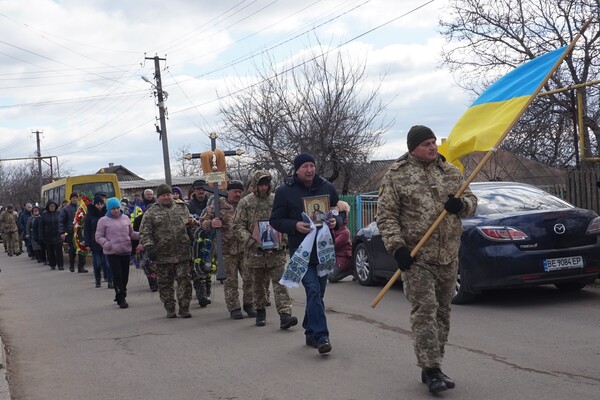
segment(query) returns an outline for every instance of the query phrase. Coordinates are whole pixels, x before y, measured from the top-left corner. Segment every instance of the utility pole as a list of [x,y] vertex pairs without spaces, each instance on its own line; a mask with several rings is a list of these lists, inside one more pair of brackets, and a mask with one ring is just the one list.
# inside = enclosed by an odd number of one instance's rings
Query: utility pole
[[42,170],[41,159],[42,161],[41,155],[40,134],[40,133],[44,133],[38,130],[34,131],[31,132],[36,134],[37,151],[36,153],[37,157],[38,169],[38,182],[39,188],[38,192],[41,193],[41,191],[43,184]]
[[165,180],[168,185],[172,184],[169,155],[167,135],[166,120],[164,102],[164,97],[162,87],[162,82],[160,68],[160,60],[166,61],[166,58],[160,58],[157,56],[153,57],[145,57],[145,59],[154,59],[156,85],[155,85],[158,101],[160,124],[160,128],[156,127],[159,134],[159,140],[162,140],[163,157],[165,173]]

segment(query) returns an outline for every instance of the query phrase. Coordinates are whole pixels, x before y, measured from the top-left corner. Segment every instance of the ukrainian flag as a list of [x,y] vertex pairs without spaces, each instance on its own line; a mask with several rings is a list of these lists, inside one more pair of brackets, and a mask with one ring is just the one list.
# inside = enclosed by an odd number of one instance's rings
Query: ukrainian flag
[[538,92],[549,77],[548,75],[563,58],[568,46],[565,46],[538,57],[513,70],[498,80],[487,89],[481,95],[461,117],[453,128],[445,142],[439,148],[439,152],[444,155],[449,162],[454,162],[466,155],[476,151],[490,151],[506,131],[512,127],[530,102],[532,96],[536,96]]

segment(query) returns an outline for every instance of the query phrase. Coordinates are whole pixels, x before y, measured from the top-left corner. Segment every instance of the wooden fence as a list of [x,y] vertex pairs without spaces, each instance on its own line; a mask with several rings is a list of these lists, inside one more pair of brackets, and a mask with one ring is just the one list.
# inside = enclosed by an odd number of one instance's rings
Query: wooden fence
[[600,188],[596,185],[600,180],[600,168],[590,169],[573,170],[567,171],[567,179],[566,200],[578,207],[594,210],[596,213],[600,214]]

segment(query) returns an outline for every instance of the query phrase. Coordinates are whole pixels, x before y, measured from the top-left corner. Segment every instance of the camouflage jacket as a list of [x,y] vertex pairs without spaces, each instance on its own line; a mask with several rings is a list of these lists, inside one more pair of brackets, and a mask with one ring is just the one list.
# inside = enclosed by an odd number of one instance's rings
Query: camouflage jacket
[[188,235],[187,225],[191,219],[186,204],[174,202],[172,206],[168,207],[158,203],[153,204],[144,212],[140,228],[139,241],[147,252],[153,250],[156,252],[157,258],[156,263],[160,264],[165,263],[178,263],[191,259],[190,237]]
[[[464,182],[462,173],[442,157],[431,163],[426,163],[410,155],[405,155],[396,161],[384,176],[378,201],[377,224],[387,251],[393,255],[398,248],[406,245],[411,252],[424,235],[443,211],[449,194],[455,194]],[[457,257],[462,229],[460,218],[474,214],[477,204],[477,198],[468,188],[462,195],[463,207],[459,215],[448,214],[418,253],[416,259],[427,263],[447,265]]]
[[17,214],[15,212],[3,211],[0,216],[0,226],[3,233],[17,232],[18,230],[17,222],[18,218]]
[[270,174],[267,170],[259,170],[254,173],[252,182],[255,189],[254,192],[241,199],[236,210],[234,222],[234,228],[246,252],[249,267],[276,266],[285,264],[286,258],[285,250],[287,242],[286,235],[282,235],[282,239],[280,245],[280,249],[276,251],[262,251],[257,248],[261,245],[255,238],[254,234],[258,229],[258,220],[269,220],[274,199],[271,183],[266,194],[261,196],[258,192],[257,184],[260,179],[264,177],[272,178]]
[[[222,241],[223,249],[222,254],[227,255],[238,255],[243,253],[244,249],[241,241],[235,232],[233,226],[236,207],[228,202],[227,202],[225,198],[220,197],[220,218],[222,222],[221,233],[222,231]],[[212,219],[215,218],[214,201],[209,201],[210,205],[206,207],[202,215],[200,222],[203,230],[210,231],[214,230],[211,226]]]

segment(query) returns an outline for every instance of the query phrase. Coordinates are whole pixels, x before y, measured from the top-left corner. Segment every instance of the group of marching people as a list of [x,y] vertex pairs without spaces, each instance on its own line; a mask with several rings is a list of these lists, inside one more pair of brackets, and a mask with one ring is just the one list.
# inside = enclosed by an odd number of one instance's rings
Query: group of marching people
[[[156,188],[156,198],[152,189],[145,190],[142,197],[137,195],[130,204],[127,200],[96,193],[91,202],[87,196],[83,205],[78,193],[70,193],[69,203],[60,209],[51,199],[44,208],[25,206],[30,215],[22,217],[26,221],[25,236],[29,256],[53,269],[63,270],[63,249],[69,253],[70,270],[74,272],[76,258],[78,272],[88,272],[85,268],[86,257],[90,252],[94,268],[96,287],[102,287],[102,276],[115,293],[114,300],[120,309],[128,308],[127,293],[130,265],[144,269],[151,291],[158,291],[169,318],[191,318],[189,308],[194,287],[200,307],[205,307],[211,303],[211,277],[216,271],[215,247],[212,242],[215,230],[220,228],[223,234],[224,286],[225,302],[231,319],[243,319],[242,309],[259,326],[266,326],[266,306],[270,305],[269,288],[272,284],[276,310],[280,318],[280,328],[285,330],[298,324],[298,319],[292,315],[292,304],[286,287],[280,283],[284,270],[289,237],[293,238],[293,249],[299,245],[297,237],[303,237],[308,226],[300,228],[300,235],[295,231],[275,237],[276,232],[266,221],[280,223],[289,217],[283,214],[274,221],[271,217],[275,197],[270,175],[266,170],[255,171],[248,185],[234,180],[228,182],[226,193],[209,196],[210,188],[203,179],[195,181],[187,203],[180,188],[162,184]],[[307,332],[307,343],[325,353],[331,350],[325,324],[322,296],[324,275],[311,283],[310,307],[302,324]],[[352,253],[347,224],[349,206],[332,195],[331,203],[346,217],[337,222],[332,219],[325,224],[334,224],[340,244],[339,262],[335,267],[335,281],[349,275],[347,265]],[[11,239],[9,224],[18,217],[7,209],[0,220],[6,238]],[[314,159],[309,156],[295,160],[295,171],[303,164],[314,165]],[[12,245],[8,245],[9,255],[19,254]],[[238,279],[241,275],[242,300],[240,304]],[[215,215],[215,201],[220,203],[220,215]],[[258,224],[264,224],[265,231],[256,232]],[[270,240],[260,240],[266,231]],[[295,207],[290,215],[297,219]],[[80,209],[85,206],[84,219]],[[320,316],[316,322],[313,312]],[[277,231],[285,230],[282,225]]]

